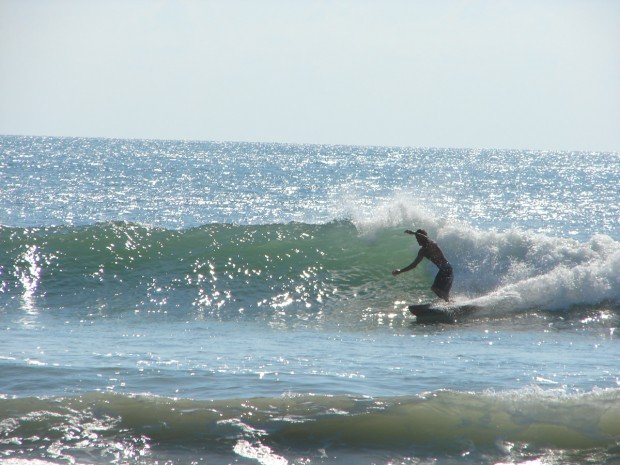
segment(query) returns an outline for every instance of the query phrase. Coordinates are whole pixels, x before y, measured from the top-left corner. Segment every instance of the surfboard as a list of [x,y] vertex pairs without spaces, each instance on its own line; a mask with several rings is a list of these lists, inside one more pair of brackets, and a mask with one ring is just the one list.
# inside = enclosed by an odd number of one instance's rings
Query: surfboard
[[477,310],[479,307],[472,305],[467,305],[449,304],[445,305],[431,304],[423,304],[419,305],[411,305],[408,307],[410,312],[415,316],[418,323],[456,323]]

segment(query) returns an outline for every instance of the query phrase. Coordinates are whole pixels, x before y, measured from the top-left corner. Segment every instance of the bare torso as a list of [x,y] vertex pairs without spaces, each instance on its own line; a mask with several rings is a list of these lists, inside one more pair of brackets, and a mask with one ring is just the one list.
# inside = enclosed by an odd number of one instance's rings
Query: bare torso
[[421,247],[418,254],[418,257],[424,257],[428,259],[438,267],[441,268],[449,263],[441,250],[435,242],[429,240],[428,243]]

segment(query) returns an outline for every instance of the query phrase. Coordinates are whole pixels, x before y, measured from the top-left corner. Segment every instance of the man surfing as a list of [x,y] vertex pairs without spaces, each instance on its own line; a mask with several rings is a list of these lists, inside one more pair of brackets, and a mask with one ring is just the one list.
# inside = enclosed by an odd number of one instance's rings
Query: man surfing
[[449,295],[453,280],[453,272],[452,267],[437,244],[429,238],[427,232],[421,228],[416,231],[406,230],[406,234],[414,235],[421,247],[416,258],[411,264],[404,268],[392,271],[393,276],[412,270],[425,258],[426,258],[436,265],[439,269],[431,289],[438,297],[448,302],[449,300]]

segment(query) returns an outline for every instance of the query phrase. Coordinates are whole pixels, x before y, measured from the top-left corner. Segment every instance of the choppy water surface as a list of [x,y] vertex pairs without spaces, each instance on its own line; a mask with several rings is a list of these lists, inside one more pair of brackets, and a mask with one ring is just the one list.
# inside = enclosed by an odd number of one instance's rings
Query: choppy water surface
[[[0,137],[0,462],[9,464],[74,463],[284,463],[541,464],[615,463],[620,461],[620,353],[616,329],[620,320],[620,155],[611,153],[543,152],[80,139]],[[411,263],[418,248],[402,230],[423,227],[437,240],[455,269],[455,302],[474,304],[480,309],[457,324],[420,324],[408,313],[407,304],[433,301],[429,288],[436,270],[430,264],[395,278],[389,272]]]
[[[374,218],[378,214],[377,207],[426,206],[433,215],[474,224],[486,229],[516,226],[561,236],[574,235],[585,237],[596,233],[617,234],[620,213],[618,185],[618,153],[548,152],[497,150],[436,149],[165,141],[146,141],[2,137],[3,224],[15,226],[82,224],[122,220],[177,229],[214,223],[262,224],[297,222],[324,223],[345,217]],[[392,214],[388,218],[396,222],[402,219]]]

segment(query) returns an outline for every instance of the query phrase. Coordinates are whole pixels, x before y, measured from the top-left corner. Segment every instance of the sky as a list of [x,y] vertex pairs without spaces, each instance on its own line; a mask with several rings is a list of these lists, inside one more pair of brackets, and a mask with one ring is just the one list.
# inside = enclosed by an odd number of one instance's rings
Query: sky
[[401,146],[557,150],[620,151],[620,0],[219,0],[0,0],[0,135],[30,135]]

